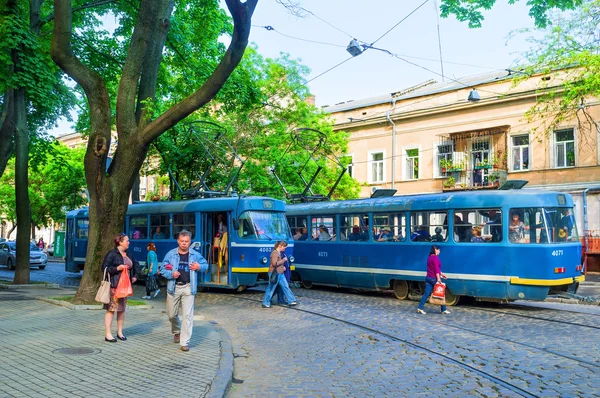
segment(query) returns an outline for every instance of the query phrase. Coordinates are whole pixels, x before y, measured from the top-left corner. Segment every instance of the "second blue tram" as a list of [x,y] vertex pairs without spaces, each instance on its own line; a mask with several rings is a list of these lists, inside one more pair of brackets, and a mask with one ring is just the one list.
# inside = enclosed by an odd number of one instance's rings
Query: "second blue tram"
[[426,261],[432,244],[440,245],[443,272],[448,276],[446,301],[450,305],[456,304],[462,295],[491,301],[542,300],[553,290],[575,289],[584,278],[581,256],[581,247],[573,214],[573,202],[570,195],[558,192],[535,190],[497,190],[478,192],[461,192],[298,204],[286,206],[286,214],[294,235],[295,274],[306,288],[313,284],[376,290],[392,289],[398,299],[406,299],[410,293],[421,293],[426,271]]
[[[155,244],[159,261],[161,261],[169,250],[178,246],[176,240],[178,232],[185,229],[192,233],[192,247],[202,253],[209,263],[209,271],[203,274],[199,281],[199,286],[212,286],[239,289],[255,285],[261,281],[266,281],[269,257],[276,241],[284,240],[289,242],[289,259],[293,262],[293,244],[284,212],[285,208],[284,202],[264,197],[242,197],[211,198],[181,201],[135,203],[128,206],[123,232],[130,238],[130,250],[134,258],[143,266],[146,261],[147,247],[150,242]],[[67,219],[65,269],[69,272],[78,272],[84,268],[87,248],[88,224],[88,208],[83,208],[68,212]]]

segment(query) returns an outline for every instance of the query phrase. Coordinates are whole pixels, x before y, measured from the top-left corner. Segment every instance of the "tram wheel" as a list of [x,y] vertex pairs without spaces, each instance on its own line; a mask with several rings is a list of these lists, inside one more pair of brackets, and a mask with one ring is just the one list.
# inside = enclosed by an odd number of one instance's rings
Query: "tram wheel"
[[306,280],[302,280],[301,284],[303,285],[301,286],[307,289],[311,289],[313,287],[313,283],[310,281]]
[[458,304],[461,296],[459,295],[454,295],[447,287],[445,293],[445,297],[446,305],[449,306],[454,306]]
[[407,281],[401,280],[394,280],[393,285],[393,289],[395,297],[400,300],[404,300],[408,298],[409,292],[409,287]]

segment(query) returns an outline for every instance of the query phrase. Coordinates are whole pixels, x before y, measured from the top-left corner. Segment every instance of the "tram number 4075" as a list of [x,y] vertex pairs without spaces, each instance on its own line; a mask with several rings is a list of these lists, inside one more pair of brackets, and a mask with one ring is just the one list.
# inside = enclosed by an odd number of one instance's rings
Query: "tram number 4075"
[[318,256],[321,257],[328,257],[328,252],[318,252]]
[[563,250],[553,250],[552,252],[552,256],[562,256],[563,254]]

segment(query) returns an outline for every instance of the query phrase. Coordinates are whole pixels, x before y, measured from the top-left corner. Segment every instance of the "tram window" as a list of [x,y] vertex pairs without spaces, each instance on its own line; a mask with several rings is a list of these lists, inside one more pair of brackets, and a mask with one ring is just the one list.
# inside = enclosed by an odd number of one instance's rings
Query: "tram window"
[[454,210],[454,240],[457,242],[502,242],[502,214],[500,209],[472,209],[470,210]]
[[443,242],[447,241],[447,230],[444,223],[447,222],[448,213],[444,211],[427,211],[423,212],[411,212],[411,225],[412,231],[410,236],[411,241],[420,242],[426,242],[430,241]]
[[76,231],[76,235],[77,239],[87,239],[88,237],[89,225],[89,220],[87,219],[78,219],[77,222]]
[[368,226],[368,214],[356,214],[354,215],[346,215],[340,216],[340,236],[339,234],[340,241],[356,242],[357,241],[368,241],[368,233],[366,233]]
[[515,208],[510,210],[509,237],[509,242],[519,244],[539,244],[573,242],[578,242],[579,238],[572,208],[564,208]]
[[150,215],[150,238],[154,240],[167,239],[170,237],[170,224],[169,215]]
[[148,235],[148,216],[132,216],[129,220],[129,235],[130,239],[145,239]]
[[335,229],[336,230],[335,220],[335,216],[320,216],[318,217],[312,217],[311,222],[311,240],[316,241],[336,241]]
[[380,242],[396,242],[403,241],[406,236],[406,215],[403,213],[374,213],[373,218],[374,223],[373,230],[373,241]]
[[195,237],[195,215],[192,213],[184,213],[182,214],[173,214],[173,235],[175,239],[177,239],[178,233],[183,230],[186,230],[190,232],[192,236],[191,237],[193,240]]
[[287,216],[287,220],[293,236],[293,240],[307,240],[308,237],[307,220],[305,216]]

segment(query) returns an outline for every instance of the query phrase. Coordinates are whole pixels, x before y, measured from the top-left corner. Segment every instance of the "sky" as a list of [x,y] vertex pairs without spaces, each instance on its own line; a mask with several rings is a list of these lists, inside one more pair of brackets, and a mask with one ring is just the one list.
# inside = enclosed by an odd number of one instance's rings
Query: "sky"
[[[437,24],[436,1],[429,0],[411,15],[373,45],[394,53],[417,65],[412,65],[381,51],[368,50],[330,71],[326,71],[350,57],[346,47],[353,38],[370,44],[420,6],[425,0],[297,0],[307,12],[304,17],[296,17],[274,0],[259,0],[253,19],[250,40],[264,57],[277,58],[281,52],[288,53],[311,69],[309,86],[318,106],[331,105],[350,100],[356,100],[395,92],[431,79],[442,81]],[[530,17],[524,0],[508,6],[508,0],[498,0],[493,9],[484,13],[483,28],[469,29],[467,22],[458,22],[453,16],[439,19],[444,75],[456,78],[511,68],[531,46],[526,40],[527,34],[519,34],[508,40],[509,33],[520,29],[533,28],[533,21]],[[59,122],[59,127],[51,131],[54,136],[73,132],[68,122]],[[332,44],[324,45],[290,38],[283,35]],[[266,30],[263,26],[271,26],[276,30]]]
[[[264,56],[277,57],[280,52],[286,52],[299,59],[311,69],[309,80],[350,57],[345,48],[352,38],[371,43],[421,5],[424,0],[346,0],[301,0],[302,7],[309,11],[304,18],[295,17],[274,0],[260,0],[254,15],[250,39]],[[355,100],[395,92],[431,79],[442,81],[438,41],[436,1],[430,0],[375,44],[375,46],[389,51],[430,70],[425,70],[400,60],[380,51],[369,50],[310,82],[308,87],[316,97],[317,106],[331,105],[351,99]],[[520,34],[508,41],[508,35],[513,31],[524,28],[534,28],[524,0],[508,6],[508,0],[498,0],[494,8],[484,14],[483,28],[469,29],[467,22],[458,22],[453,16],[439,19],[444,75],[456,78],[510,68],[531,45],[525,41],[527,34]],[[277,32],[303,39],[330,43],[343,46],[339,47],[305,42],[285,37]],[[265,30],[259,26],[272,26],[278,32]],[[431,58],[433,61],[407,57]],[[450,62],[479,66],[455,65]]]

